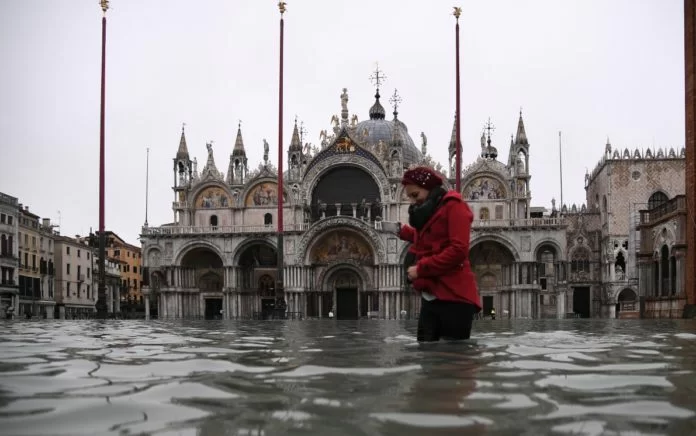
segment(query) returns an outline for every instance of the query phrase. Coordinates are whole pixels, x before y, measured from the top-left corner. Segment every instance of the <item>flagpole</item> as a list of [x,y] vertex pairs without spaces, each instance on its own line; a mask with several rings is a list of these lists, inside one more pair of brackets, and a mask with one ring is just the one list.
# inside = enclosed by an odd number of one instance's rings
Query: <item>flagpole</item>
[[456,58],[456,140],[456,170],[455,183],[457,192],[461,192],[461,151],[460,128],[460,122],[461,118],[460,113],[460,72],[459,49],[459,19],[461,12],[461,7],[454,7],[453,15],[456,17],[455,36]]
[[102,23],[101,78],[100,130],[99,192],[99,231],[98,288],[97,301],[95,306],[97,318],[107,318],[107,312],[105,274],[105,247],[106,243],[105,226],[105,162],[105,70],[106,32],[106,12],[108,8],[108,0],[101,0],[100,4],[103,12]]
[[145,209],[145,219],[144,226],[148,228],[148,217],[149,183],[149,147],[147,147],[146,160],[146,176]]
[[563,205],[563,180],[562,159],[562,134],[560,130],[559,133],[559,159],[560,181],[560,202],[561,200],[560,209],[558,210],[562,211]]
[[284,229],[283,222],[284,198],[283,177],[283,72],[284,36],[284,13],[286,10],[286,3],[281,0],[278,4],[280,15],[280,42],[279,65],[279,79],[278,146],[278,158],[277,205],[277,258],[276,297],[282,296],[284,289],[284,279],[283,275],[284,271],[284,248],[283,233]]

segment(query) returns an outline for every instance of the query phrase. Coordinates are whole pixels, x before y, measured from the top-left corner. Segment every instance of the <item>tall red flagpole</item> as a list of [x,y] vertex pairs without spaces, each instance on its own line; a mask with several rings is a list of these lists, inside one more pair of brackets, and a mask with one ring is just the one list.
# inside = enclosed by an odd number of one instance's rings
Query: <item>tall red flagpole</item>
[[280,45],[279,68],[279,109],[278,132],[278,166],[277,199],[277,258],[276,297],[282,296],[284,289],[284,280],[283,273],[284,269],[283,218],[284,195],[283,180],[283,82],[283,66],[284,34],[284,13],[286,10],[286,2],[280,1],[278,5],[281,14],[280,21]]
[[101,73],[101,96],[100,119],[100,156],[99,179],[99,229],[98,290],[96,306],[97,318],[106,318],[107,314],[105,272],[105,245],[106,245],[104,204],[105,200],[105,107],[105,61],[106,39],[106,12],[108,8],[108,0],[101,0],[100,3],[103,11],[102,26],[102,42]]
[[459,17],[461,13],[461,7],[454,7],[453,15],[456,17],[455,38],[456,54],[456,177],[455,179],[457,192],[461,192],[461,151],[460,128],[460,122],[461,118],[460,113],[460,73],[459,50]]

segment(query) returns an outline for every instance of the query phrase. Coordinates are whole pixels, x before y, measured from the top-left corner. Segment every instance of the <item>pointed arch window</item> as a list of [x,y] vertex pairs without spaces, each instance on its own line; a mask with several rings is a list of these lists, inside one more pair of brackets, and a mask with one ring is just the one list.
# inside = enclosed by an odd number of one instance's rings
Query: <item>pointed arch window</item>
[[648,209],[651,210],[667,202],[669,199],[667,195],[660,191],[653,193],[649,198],[648,203]]

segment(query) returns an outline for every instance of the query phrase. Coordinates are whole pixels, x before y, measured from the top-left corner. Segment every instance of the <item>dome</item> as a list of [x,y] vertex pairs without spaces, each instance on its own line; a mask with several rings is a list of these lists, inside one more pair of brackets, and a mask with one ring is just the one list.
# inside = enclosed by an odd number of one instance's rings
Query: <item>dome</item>
[[[396,138],[401,143],[403,151],[402,153],[405,166],[419,162],[422,158],[422,154],[408,133],[407,126],[395,116],[394,120],[385,120],[385,111],[379,101],[379,92],[375,95],[376,101],[370,110],[370,119],[358,123],[355,129],[357,138],[369,145],[374,145],[378,144],[380,140],[386,145],[391,145]],[[394,130],[398,130],[395,139]]]

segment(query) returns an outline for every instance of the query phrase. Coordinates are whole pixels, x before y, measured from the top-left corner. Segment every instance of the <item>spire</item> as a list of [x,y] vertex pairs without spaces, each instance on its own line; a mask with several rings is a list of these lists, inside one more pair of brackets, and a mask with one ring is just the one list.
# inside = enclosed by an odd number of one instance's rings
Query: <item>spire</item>
[[177,153],[176,158],[180,160],[189,160],[189,156],[185,135],[185,123],[183,123],[182,126],[180,142]]
[[376,101],[370,109],[369,112],[369,116],[372,121],[377,119],[381,120],[385,119],[386,112],[383,106],[381,105],[379,100],[380,98],[379,90],[377,90],[375,96]]
[[375,120],[377,119],[384,120],[386,113],[384,107],[380,104],[379,100],[380,96],[379,91],[380,86],[386,79],[386,77],[377,65],[375,71],[371,77],[370,75],[370,79],[376,87],[375,101],[374,105],[370,108],[369,115],[371,120]]
[[455,114],[451,136],[451,138],[449,144],[449,149],[450,155],[454,155],[456,152],[457,143],[456,130],[456,118],[457,120],[456,114]]
[[299,133],[297,122],[297,116],[295,119],[294,127],[289,148],[289,151],[300,151],[302,150],[302,146]]
[[241,120],[238,125],[238,130],[232,154],[234,156],[246,156],[241,130]]
[[528,143],[526,134],[522,115],[522,111],[520,109],[520,116],[519,118],[517,131],[515,143],[520,144],[527,145]]

